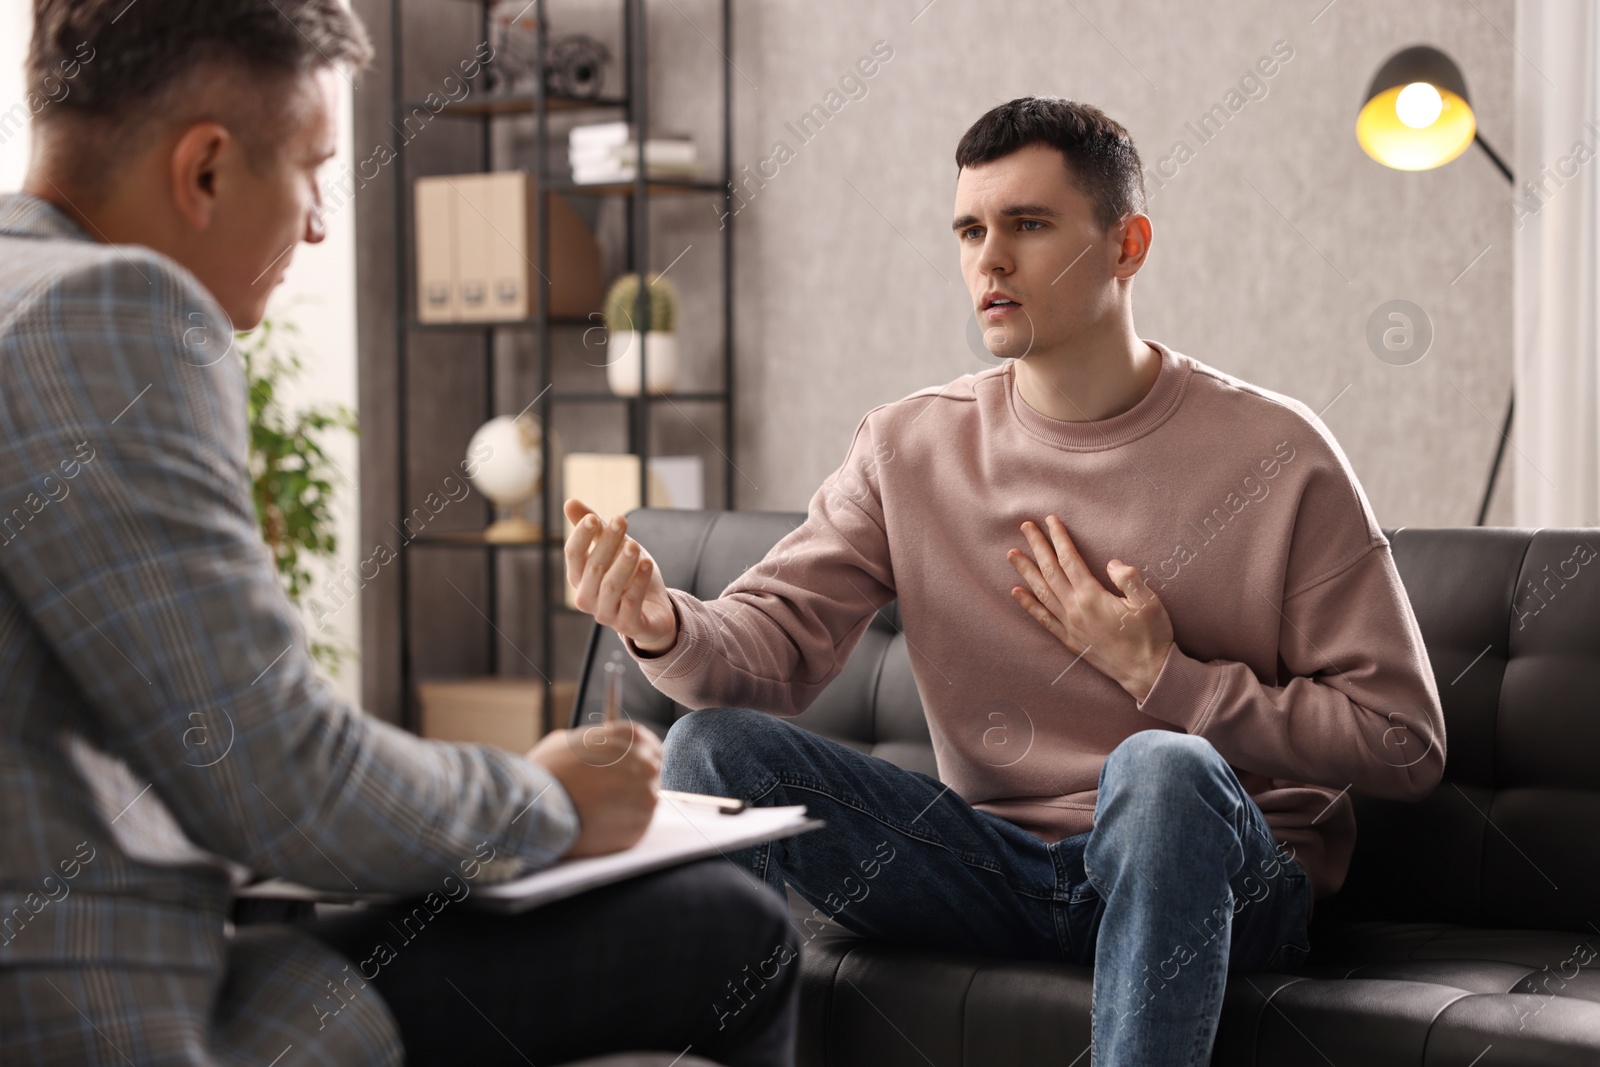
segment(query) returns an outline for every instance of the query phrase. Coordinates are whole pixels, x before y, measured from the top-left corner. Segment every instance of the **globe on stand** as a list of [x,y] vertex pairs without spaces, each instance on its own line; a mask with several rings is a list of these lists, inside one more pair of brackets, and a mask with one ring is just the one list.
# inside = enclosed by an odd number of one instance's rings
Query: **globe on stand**
[[542,479],[543,436],[538,418],[525,413],[517,416],[499,416],[488,421],[473,434],[468,451],[468,470],[476,461],[476,469],[469,477],[475,488],[494,504],[497,518],[485,531],[484,540],[497,543],[539,541],[544,535],[541,523],[529,521],[522,513],[522,507],[540,493]]

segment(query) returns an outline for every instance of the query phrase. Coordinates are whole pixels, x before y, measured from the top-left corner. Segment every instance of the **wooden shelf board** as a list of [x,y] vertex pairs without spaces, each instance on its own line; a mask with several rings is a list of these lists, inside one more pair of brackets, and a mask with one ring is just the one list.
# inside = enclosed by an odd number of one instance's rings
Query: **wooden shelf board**
[[534,548],[544,545],[564,545],[564,538],[553,538],[548,536],[538,539],[503,541],[489,541],[482,530],[425,533],[402,543],[406,546],[418,544],[448,547]]
[[[448,102],[436,112],[421,101],[411,101],[404,105],[407,115],[418,109],[439,115],[446,115],[480,117],[486,115],[525,114],[532,113],[538,109],[538,96],[530,91],[515,94],[471,96],[459,102]],[[605,96],[592,98],[552,94],[547,97],[547,110],[552,112],[602,108],[611,109],[626,108],[627,102],[625,98]]]
[[[580,184],[567,179],[550,179],[545,187],[551,191],[572,195],[601,196],[631,195],[637,190],[633,182],[620,182]],[[646,181],[646,195],[662,195],[704,193],[722,194],[724,187],[720,182],[701,179],[678,179],[657,178]]]
[[[494,321],[470,321],[424,322],[413,319],[408,322],[408,328],[421,332],[463,332],[497,328],[536,328],[540,321],[535,317]],[[553,327],[581,326],[590,327],[600,325],[597,321],[586,317],[568,316],[551,316],[547,321]],[[601,313],[597,308],[595,314]]]

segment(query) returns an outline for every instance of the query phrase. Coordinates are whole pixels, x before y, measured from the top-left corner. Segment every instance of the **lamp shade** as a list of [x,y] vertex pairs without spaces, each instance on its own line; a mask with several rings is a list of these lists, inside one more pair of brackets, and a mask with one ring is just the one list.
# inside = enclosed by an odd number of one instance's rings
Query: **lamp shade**
[[1371,81],[1356,123],[1357,139],[1369,156],[1388,167],[1403,170],[1423,170],[1441,166],[1459,156],[1474,139],[1476,124],[1463,76],[1454,61],[1440,50],[1422,44],[1400,50],[1386,60]]

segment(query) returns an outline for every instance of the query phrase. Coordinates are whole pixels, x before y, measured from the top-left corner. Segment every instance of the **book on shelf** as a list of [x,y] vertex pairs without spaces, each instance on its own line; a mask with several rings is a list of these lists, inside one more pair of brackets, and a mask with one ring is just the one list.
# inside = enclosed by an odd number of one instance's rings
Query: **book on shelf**
[[[633,181],[637,174],[637,164],[630,163],[600,168],[573,168],[573,180],[575,184],[584,185]],[[698,178],[702,172],[698,164],[682,165],[646,164],[646,177],[650,179],[677,179],[686,180]]]
[[[575,170],[581,167],[592,168],[632,164],[637,165],[638,153],[638,142],[629,141],[616,145],[581,150],[569,150],[569,161]],[[687,166],[699,163],[695,142],[684,140],[651,139],[644,145],[645,165]]]
[[[621,121],[576,127],[570,132],[568,157],[575,184],[591,184],[633,180],[637,173],[640,150],[636,128],[631,124]],[[678,134],[659,134],[644,139],[644,160],[647,176],[653,178],[695,178],[701,173],[697,147],[692,139]]]
[[[580,151],[613,147],[635,141],[637,137],[637,129],[634,123],[619,121],[574,126],[569,132],[569,150]],[[687,134],[671,131],[655,131],[647,140],[693,141]]]
[[569,144],[570,148],[606,146],[624,143],[634,138],[634,124],[621,120],[608,122],[573,126],[569,133]]

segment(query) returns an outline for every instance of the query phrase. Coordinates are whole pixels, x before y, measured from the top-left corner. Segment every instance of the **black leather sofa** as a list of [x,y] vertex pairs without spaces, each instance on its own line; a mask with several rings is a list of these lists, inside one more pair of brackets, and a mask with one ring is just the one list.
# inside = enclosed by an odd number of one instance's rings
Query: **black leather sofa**
[[[1600,1064],[1600,564],[1600,529],[1409,529],[1385,530],[1426,640],[1447,720],[1448,765],[1440,788],[1415,805],[1354,796],[1360,836],[1342,891],[1316,903],[1308,962],[1299,973],[1231,973],[1212,1063],[1218,1065],[1351,1065],[1355,1067],[1595,1067]],[[803,928],[801,1063],[810,1067],[974,1067],[978,1065],[1089,1064],[1091,969],[901,948],[857,937],[836,926],[814,937],[815,922]],[[900,765],[935,774],[934,761],[894,604],[872,623],[845,669],[795,723]],[[802,513],[637,510],[630,514],[630,532],[652,553],[668,584],[710,600],[805,518]],[[596,626],[589,643],[572,723],[595,720],[602,706],[599,666],[621,645],[614,631]],[[630,714],[663,731],[687,710],[654,690],[629,659],[623,700]],[[798,923],[813,907],[791,894]]]

